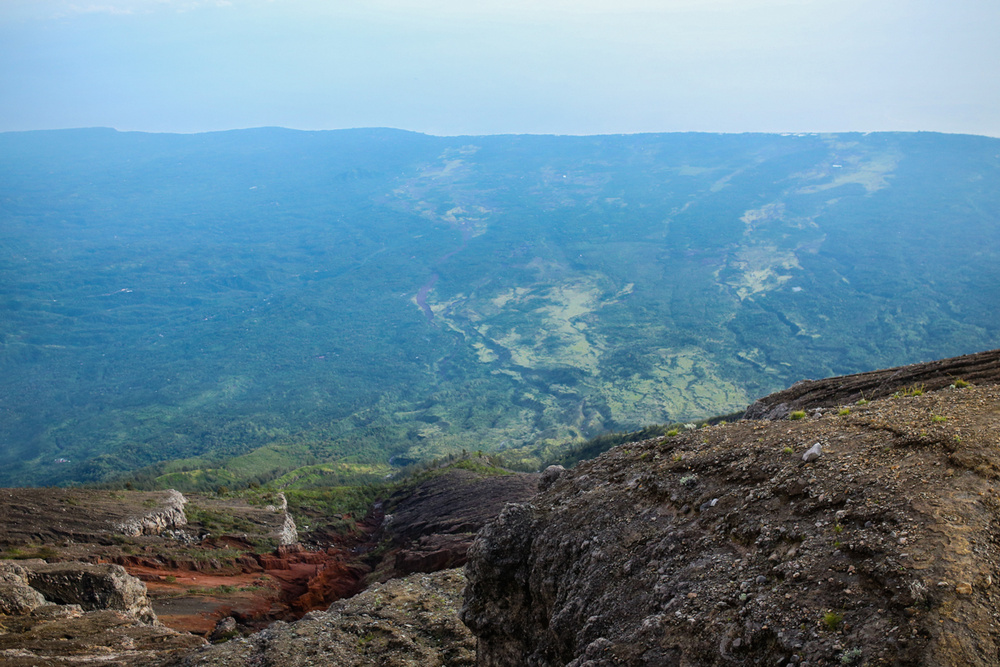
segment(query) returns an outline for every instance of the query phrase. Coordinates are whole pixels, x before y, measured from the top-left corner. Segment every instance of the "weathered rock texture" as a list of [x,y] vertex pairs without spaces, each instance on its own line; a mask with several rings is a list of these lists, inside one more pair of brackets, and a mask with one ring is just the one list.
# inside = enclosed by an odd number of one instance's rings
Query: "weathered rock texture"
[[[387,512],[383,528],[377,538],[388,542],[389,548],[382,564],[376,564],[376,576],[380,580],[417,572],[431,572],[463,565],[466,560],[466,553],[476,534],[487,521],[497,516],[506,503],[524,501],[535,494],[540,475],[521,473],[496,474],[453,467],[431,473],[413,488],[406,489],[386,502]],[[484,470],[498,471],[482,459],[470,459],[474,468],[480,467]]]
[[49,667],[90,664],[130,667],[151,665],[176,651],[184,651],[205,643],[201,638],[176,632],[158,624],[146,597],[144,585],[116,565],[93,565],[86,563],[67,563],[49,564],[39,561],[26,561],[21,564],[0,561],[0,664],[11,667]]
[[187,501],[182,494],[172,489],[166,492],[166,496],[161,507],[140,516],[132,516],[112,524],[113,530],[124,535],[132,536],[149,535],[160,535],[164,530],[180,528],[188,523],[183,509]]
[[[469,552],[464,620],[478,637],[478,664],[485,666],[626,665],[996,665],[1000,651],[1000,548],[995,537],[1000,518],[1000,388],[976,386],[915,396],[888,398],[798,421],[745,421],[622,446],[564,473],[529,504],[511,505],[481,532]],[[822,443],[823,457],[804,463],[801,454],[816,442]]]
[[834,377],[821,380],[804,380],[785,390],[771,394],[758,400],[749,407],[743,417],[747,419],[783,419],[794,411],[835,406],[890,396],[900,390],[909,387],[922,387],[926,390],[934,390],[946,387],[958,380],[980,384],[1000,382],[1000,349],[968,355],[851,375]]
[[100,610],[119,610],[143,623],[155,624],[157,620],[146,594],[146,586],[138,579],[129,575],[122,566],[110,564],[96,564],[77,562],[51,563],[28,561],[25,565],[29,585],[50,601],[60,604],[77,604],[85,611]]
[[27,570],[18,564],[7,562],[0,562],[0,614],[9,615],[16,615],[27,614],[36,608],[46,603],[45,598],[37,591],[30,587]]
[[465,579],[459,570],[450,570],[431,574],[418,574],[376,585],[352,598],[336,602],[325,612],[311,612],[295,623],[278,622],[267,629],[246,639],[236,639],[166,662],[172,667],[302,667],[309,665],[415,667],[475,665],[475,641],[468,629],[457,619]]
[[7,546],[33,544],[57,545],[71,543],[113,544],[112,534],[136,536],[156,535],[187,524],[183,509],[186,500],[178,491],[134,492],[47,488],[0,488],[0,545]]

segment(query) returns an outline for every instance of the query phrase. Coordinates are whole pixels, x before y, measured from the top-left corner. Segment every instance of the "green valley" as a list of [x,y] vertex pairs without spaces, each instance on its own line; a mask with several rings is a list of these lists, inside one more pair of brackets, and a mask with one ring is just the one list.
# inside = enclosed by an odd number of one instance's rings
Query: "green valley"
[[302,132],[270,128],[194,135],[123,133],[100,129],[0,134],[0,485],[130,482],[145,487],[191,490],[272,482],[283,488],[311,488],[380,480],[403,466],[461,451],[508,452],[525,466],[597,434],[739,411],[755,398],[797,381],[945,357],[1000,346],[1000,139],[927,133],[780,135],[661,134],[577,137],[529,136],[436,137],[393,130]]

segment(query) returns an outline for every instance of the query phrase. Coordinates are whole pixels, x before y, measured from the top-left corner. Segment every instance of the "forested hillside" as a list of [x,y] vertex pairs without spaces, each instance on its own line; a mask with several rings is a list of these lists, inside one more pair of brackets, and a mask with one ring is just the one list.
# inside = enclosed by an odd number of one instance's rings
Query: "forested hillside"
[[264,129],[193,135],[140,134],[94,129],[0,134],[0,485],[107,481],[128,474],[143,485],[192,489],[273,480],[300,487],[381,478],[396,466],[460,450],[504,451],[527,465],[562,446],[599,433],[732,412],[765,394],[795,382],[1000,347],[1000,139],[940,134],[524,136],[436,137],[391,130],[316,132]]

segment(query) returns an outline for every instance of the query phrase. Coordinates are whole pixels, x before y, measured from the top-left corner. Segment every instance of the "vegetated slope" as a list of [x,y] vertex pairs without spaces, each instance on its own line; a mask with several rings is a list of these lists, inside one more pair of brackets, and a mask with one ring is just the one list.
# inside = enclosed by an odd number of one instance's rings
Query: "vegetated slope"
[[181,136],[90,130],[0,134],[0,440],[0,485],[106,480],[142,469],[133,483],[151,488],[206,489],[285,477],[289,485],[318,486],[379,479],[399,465],[468,447],[518,450],[525,466],[550,458],[562,444],[602,432],[730,412],[801,377],[823,377],[996,347],[998,335],[1000,140],[931,134],[727,135],[682,134],[591,137],[432,137],[384,129],[312,133],[265,129]]
[[[478,636],[479,665],[686,664],[711,665],[792,664],[827,665],[995,665],[1000,648],[996,617],[1000,555],[995,535],[1000,513],[1000,453],[1000,387],[992,385],[942,389],[921,395],[911,390],[865,404],[829,408],[799,420],[745,421],[622,446],[564,473],[529,504],[510,506],[480,533],[469,554],[464,620]],[[807,464],[802,457],[816,443],[822,444],[823,456]]]

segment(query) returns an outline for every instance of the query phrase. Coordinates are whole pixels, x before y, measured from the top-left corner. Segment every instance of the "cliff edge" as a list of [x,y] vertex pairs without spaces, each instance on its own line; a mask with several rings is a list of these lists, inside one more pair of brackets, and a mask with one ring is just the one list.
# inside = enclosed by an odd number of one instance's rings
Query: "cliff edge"
[[953,385],[928,394],[915,386],[864,405],[845,405],[777,421],[741,421],[622,446],[562,474],[529,503],[511,505],[481,532],[470,549],[463,620],[477,636],[479,666],[712,665],[996,665],[999,657],[1000,548],[995,537],[1000,520],[1000,389],[995,386],[965,386],[953,378]]

